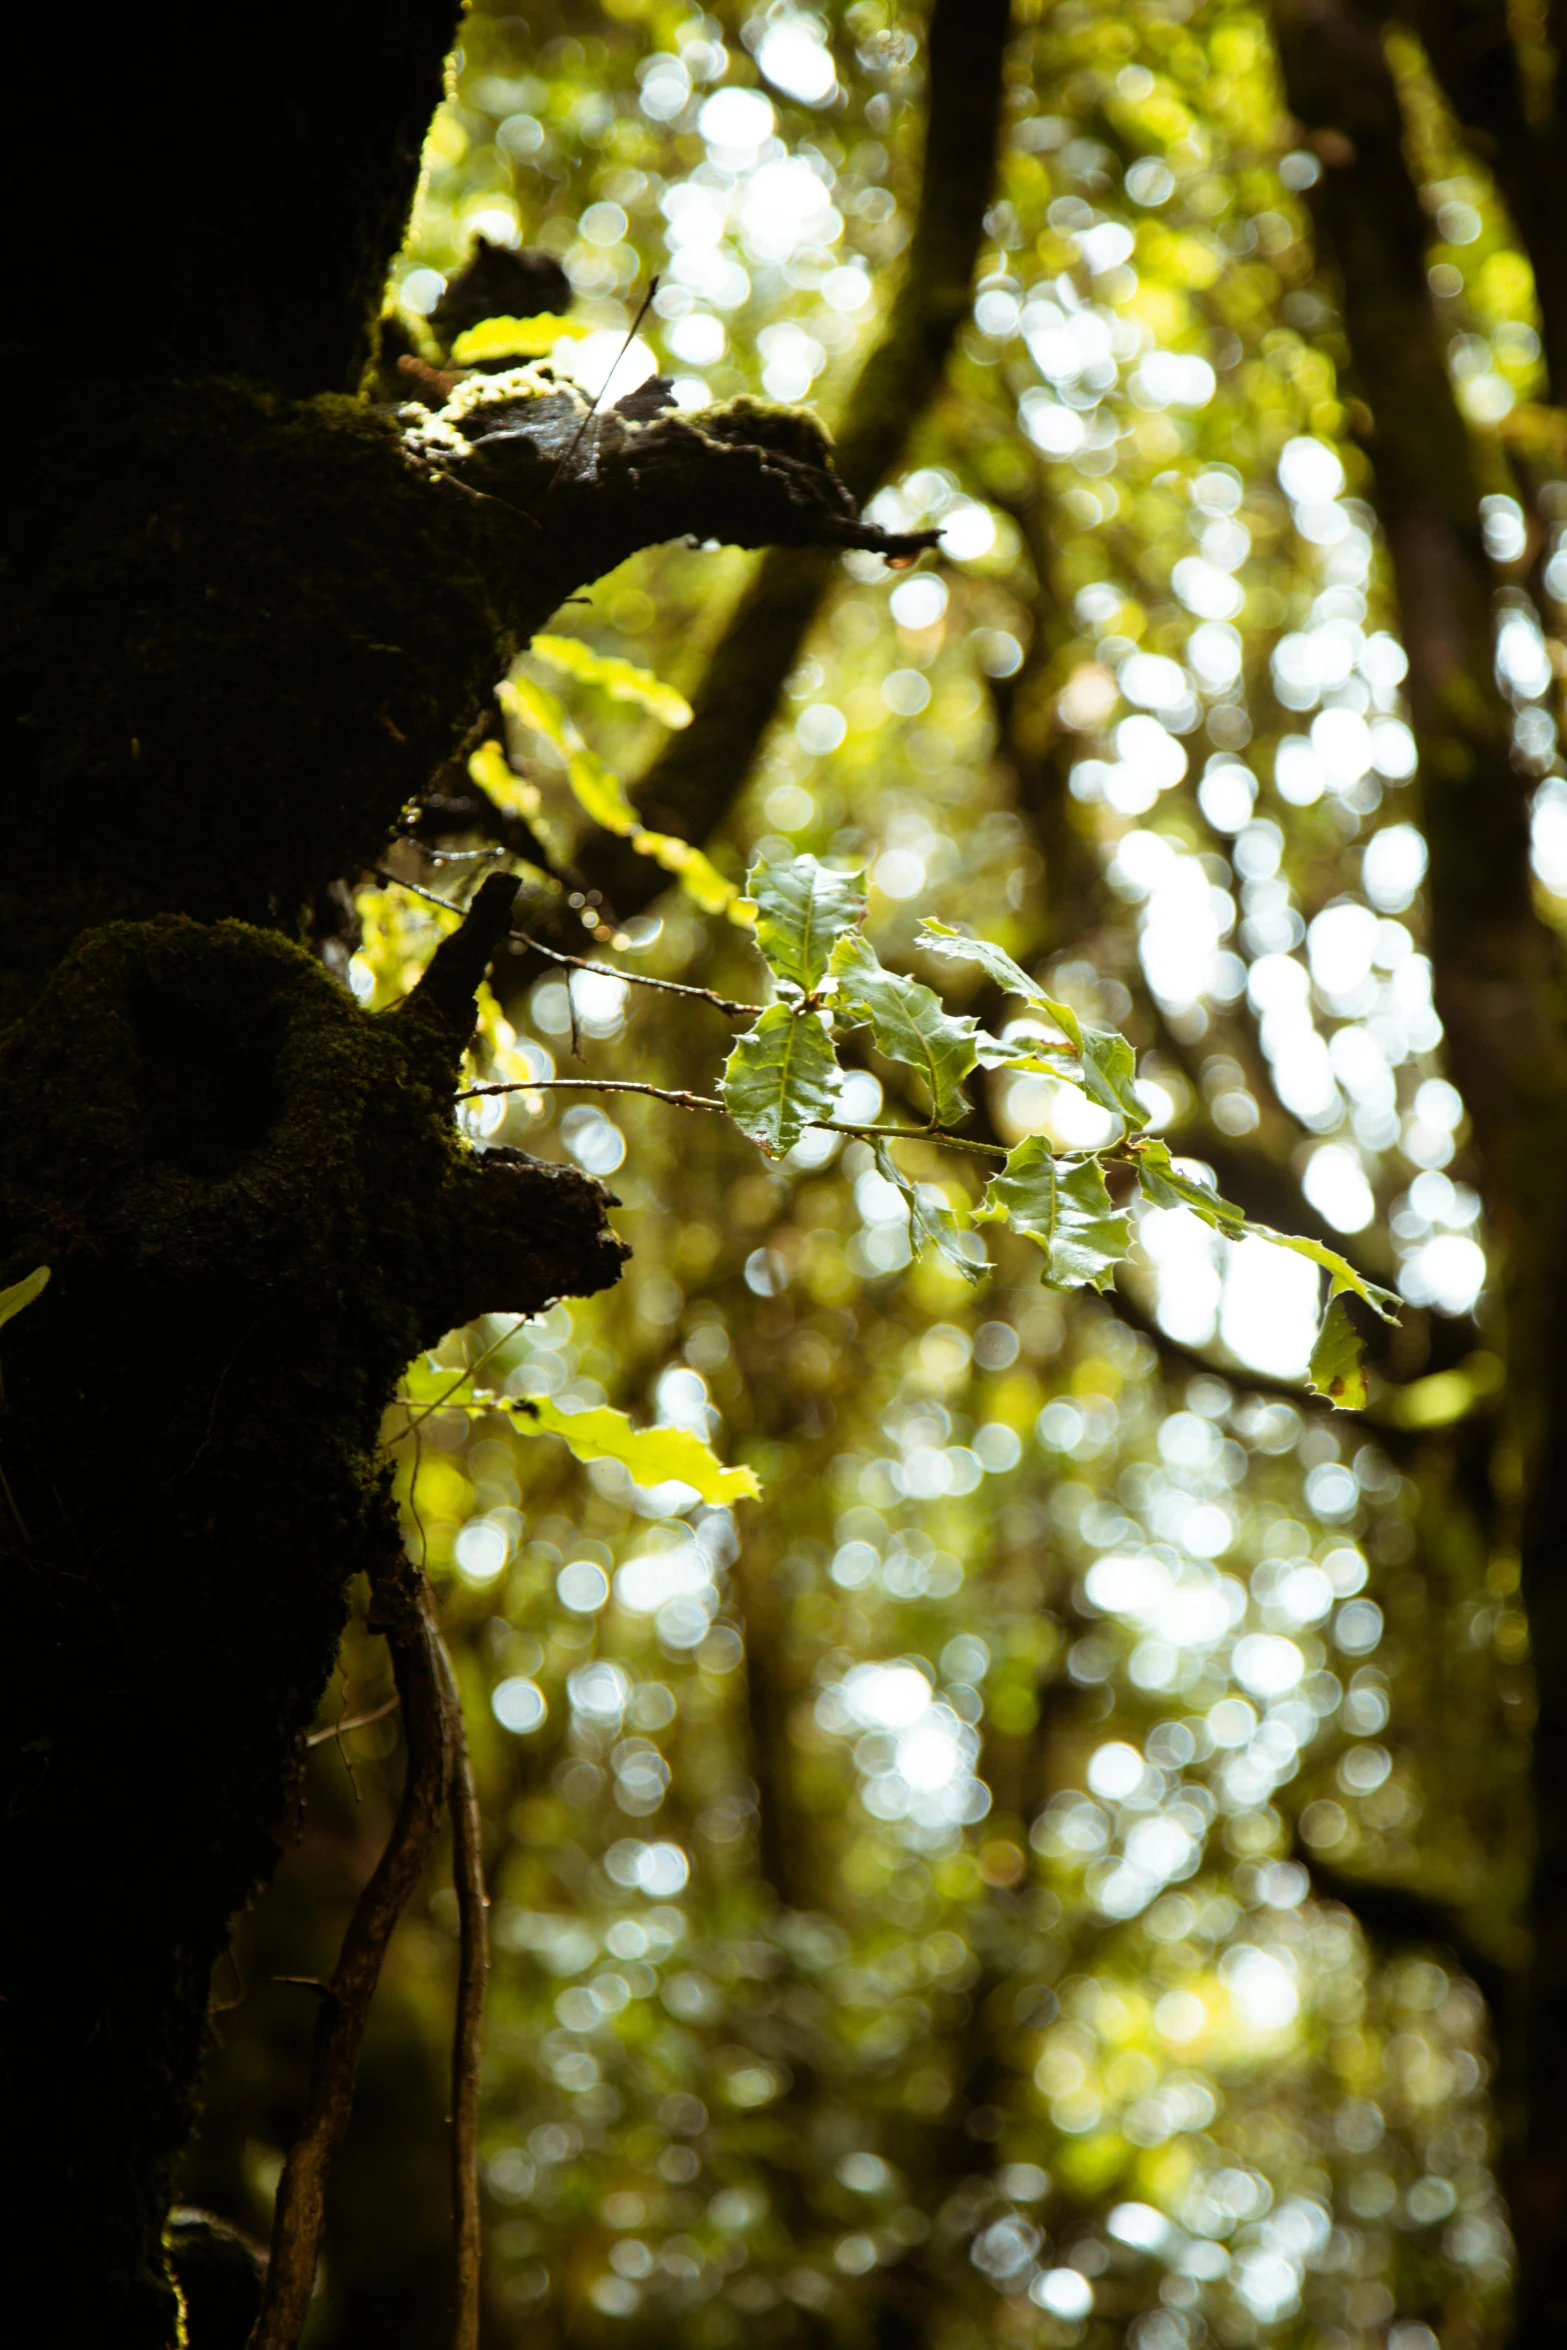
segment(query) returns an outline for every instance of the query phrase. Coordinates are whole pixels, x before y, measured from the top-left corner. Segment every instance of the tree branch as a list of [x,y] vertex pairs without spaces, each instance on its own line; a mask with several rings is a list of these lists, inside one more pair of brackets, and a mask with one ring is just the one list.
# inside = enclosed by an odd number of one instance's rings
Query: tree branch
[[387,1637],[401,1704],[407,1759],[402,1799],[388,1844],[358,1903],[318,2015],[307,2116],[285,2164],[277,2199],[272,2248],[261,2304],[247,2350],[296,2350],[309,2309],[323,2228],[325,2183],[350,2119],[355,2069],[365,2021],[393,1929],[420,1877],[433,1845],[452,1767],[449,1726],[436,1633],[426,1602],[423,1576],[399,1554],[376,1576],[372,1624]]
[[1395,1949],[1431,1945],[1446,1946],[1481,1994],[1499,2025],[1519,1987],[1519,1972],[1478,1943],[1460,1911],[1451,1904],[1411,1888],[1338,1870],[1312,1853],[1297,1836],[1294,1855],[1306,1870],[1315,1896],[1347,1908],[1373,1943]]
[[440,1683],[452,1764],[448,1791],[453,1843],[453,1873],[459,1915],[459,1968],[452,2055],[450,2168],[455,2240],[456,2302],[452,2340],[453,2350],[477,2350],[480,2318],[481,2240],[477,2134],[484,1993],[488,1966],[487,1895],[483,1873],[481,1816],[466,1740],[459,1687],[449,1651],[434,1621],[426,1586],[435,1661]]

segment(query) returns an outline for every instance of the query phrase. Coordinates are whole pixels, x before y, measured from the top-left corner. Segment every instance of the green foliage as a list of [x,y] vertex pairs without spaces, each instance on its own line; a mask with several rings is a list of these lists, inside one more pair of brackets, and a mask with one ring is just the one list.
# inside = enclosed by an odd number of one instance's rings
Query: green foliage
[[1131,1243],[1127,1216],[1114,1208],[1098,1158],[1071,1158],[1056,1153],[1039,1138],[1028,1138],[1009,1153],[1004,1170],[992,1179],[976,1218],[987,1221],[1004,1219],[1016,1230],[1035,1242],[1045,1254],[1044,1282],[1053,1287],[1069,1290],[1087,1285],[1102,1292],[1112,1285],[1115,1270]]
[[627,1415],[604,1406],[568,1411],[549,1396],[524,1396],[514,1399],[510,1407],[539,1432],[561,1437],[576,1460],[586,1463],[610,1459],[624,1465],[638,1485],[650,1488],[673,1480],[691,1487],[699,1499],[713,1506],[727,1506],[739,1500],[761,1498],[762,1487],[752,1468],[723,1466],[707,1444],[689,1430],[676,1427],[633,1428]]
[[946,1128],[961,1124],[970,1110],[960,1082],[977,1065],[974,1019],[950,1014],[934,991],[913,979],[887,971],[862,933],[852,931],[839,939],[832,952],[830,968],[837,985],[834,1007],[835,1024],[848,1028],[868,1023],[877,1051],[915,1071],[927,1092],[933,1124]]
[[597,688],[612,701],[637,706],[676,731],[690,725],[693,713],[685,697],[650,671],[622,657],[603,654],[580,638],[538,633],[530,642],[530,655],[577,682]]
[[862,879],[858,872],[842,873],[821,865],[814,856],[806,855],[772,864],[759,864],[748,874],[746,888],[757,909],[757,944],[776,981],[806,994],[815,991],[824,977],[835,944],[862,921],[867,905]]
[[40,1265],[22,1279],[0,1290],[0,1326],[1,1328],[40,1296],[50,1280],[52,1268],[47,1265]]
[[1307,1377],[1311,1389],[1342,1409],[1364,1410],[1368,1399],[1368,1386],[1359,1336],[1352,1324],[1342,1295],[1336,1292],[1331,1299],[1309,1361]]
[[973,1285],[981,1279],[986,1266],[964,1247],[961,1221],[935,1185],[912,1182],[898,1167],[883,1140],[874,1143],[874,1166],[885,1181],[893,1185],[905,1202],[909,1222],[911,1245],[916,1251],[926,1244],[932,1245],[947,1264]]
[[576,338],[593,331],[586,322],[562,317],[552,312],[524,318],[500,316],[482,321],[458,336],[451,349],[451,361],[460,368],[508,359],[523,361],[547,357],[561,341]]
[[776,1004],[763,1010],[752,1028],[737,1041],[724,1067],[721,1097],[739,1129],[771,1155],[779,1158],[794,1146],[807,1126],[830,1120],[842,1080],[830,1035],[821,1014],[794,1005]]

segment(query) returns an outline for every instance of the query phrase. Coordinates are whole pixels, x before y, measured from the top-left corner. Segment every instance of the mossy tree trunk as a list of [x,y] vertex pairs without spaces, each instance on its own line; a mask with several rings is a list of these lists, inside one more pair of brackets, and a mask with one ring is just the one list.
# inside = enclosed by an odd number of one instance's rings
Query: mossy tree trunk
[[452,0],[285,1],[247,25],[242,60],[218,64],[210,12],[185,5],[73,18],[69,38],[37,12],[12,36],[19,172],[50,194],[51,239],[13,305],[12,381],[39,383],[39,354],[70,354],[33,399],[12,480],[16,739],[0,839],[0,1287],[47,1263],[51,1284],[0,1336],[0,1568],[8,1646],[0,1980],[9,2176],[1,2192],[10,2297],[61,2350],[169,2350],[181,2321],[161,2242],[172,2168],[190,2123],[212,1969],[237,1908],[264,1877],[356,1573],[381,1568],[400,1538],[375,1449],[380,1416],[406,1360],[479,1311],[524,1311],[613,1282],[622,1257],[600,1188],[572,1172],[459,1141],[451,1101],[477,986],[508,923],[512,886],[492,880],[406,1004],[370,1019],[309,953],[305,910],[324,885],[362,869],[468,728],[512,652],[572,588],[661,537],[875,545],[804,420],[744,403],[702,419],[612,413],[587,432],[578,395],[536,383],[413,432],[355,394],[456,22]]

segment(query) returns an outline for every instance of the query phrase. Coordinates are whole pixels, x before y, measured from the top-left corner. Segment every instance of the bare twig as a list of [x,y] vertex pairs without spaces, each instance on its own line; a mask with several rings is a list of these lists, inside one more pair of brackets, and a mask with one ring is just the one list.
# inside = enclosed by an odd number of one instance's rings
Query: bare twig
[[481,2216],[479,2198],[477,2130],[484,1990],[488,1965],[487,1898],[483,1874],[481,1818],[464,1732],[460,1693],[450,1655],[438,1630],[434,1630],[435,1657],[441,1680],[452,1765],[448,1794],[453,1840],[453,1873],[459,1917],[459,1966],[452,2059],[450,2163],[456,2258],[456,2306],[452,2338],[453,2350],[477,2350],[480,2309]]
[[393,1929],[422,1872],[435,1837],[451,1771],[448,1725],[434,1630],[417,1570],[400,1553],[376,1573],[373,1622],[388,1638],[403,1711],[407,1764],[402,1798],[389,1842],[356,1907],[317,2019],[307,2115],[285,2165],[277,2200],[271,2260],[248,2350],[296,2350],[308,2313],[321,2241],[325,2182],[349,2121],[356,2061],[368,2009]]
[[712,990],[645,974],[628,971],[592,960],[576,957],[552,948],[525,932],[514,930],[512,934],[521,944],[553,962],[615,979],[623,983],[706,1002],[732,1018],[751,1018],[759,1016],[766,1006],[724,998]]
[[726,1105],[717,1098],[635,1081],[558,1078],[534,1079],[516,1083],[485,1084],[462,1090],[454,1098],[460,1101],[490,1096],[558,1090],[582,1090],[647,1096],[690,1110],[701,1110],[727,1116]]
[[380,1721],[398,1708],[401,1702],[400,1696],[395,1694],[380,1705],[370,1711],[336,1722],[325,1728],[308,1733],[304,1742],[307,1748],[313,1748]]

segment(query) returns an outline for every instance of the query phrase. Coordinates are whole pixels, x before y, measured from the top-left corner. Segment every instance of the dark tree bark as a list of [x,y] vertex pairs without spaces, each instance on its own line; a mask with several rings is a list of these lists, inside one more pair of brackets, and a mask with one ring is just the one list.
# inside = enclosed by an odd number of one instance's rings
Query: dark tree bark
[[1408,689],[1420,754],[1436,994],[1451,1068],[1471,1116],[1505,1321],[1510,1439],[1517,1446],[1519,1543],[1537,1691],[1533,1765],[1532,1952],[1520,1996],[1499,2002],[1503,2168],[1519,2251],[1516,2350],[1544,2350],[1567,2339],[1567,1911],[1567,1519],[1567,1223],[1560,1173],[1567,1141],[1567,1041],[1558,944],[1534,910],[1529,857],[1529,778],[1511,757],[1511,715],[1494,679],[1490,577],[1479,530],[1478,495],[1465,426],[1452,395],[1425,277],[1426,224],[1404,160],[1399,104],[1375,15],[1347,0],[1294,0],[1279,16],[1287,98],[1325,157],[1320,216],[1342,289],[1354,384],[1371,415],[1367,437],[1410,661]]
[[[248,23],[238,70],[214,62],[211,13],[185,5],[72,19],[78,53],[36,15],[13,38],[19,163],[61,192],[54,243],[15,307],[14,380],[43,353],[77,353],[33,406],[13,484],[15,752],[5,786],[0,934],[0,1288],[46,1263],[52,1281],[0,1337],[0,1574],[13,1668],[6,1726],[0,1949],[8,2175],[0,2196],[11,2297],[62,2350],[168,2350],[180,2322],[161,2235],[204,2043],[209,1975],[235,1910],[265,1876],[356,1571],[387,1581],[399,1534],[376,1448],[380,1415],[408,1358],[481,1310],[527,1311],[613,1282],[622,1257],[599,1185],[508,1151],[472,1152],[453,1131],[452,1096],[477,986],[508,926],[513,884],[493,879],[405,1004],[368,1018],[302,945],[303,910],[324,884],[359,871],[471,723],[506,661],[568,591],[660,537],[904,547],[863,526],[808,423],[746,402],[692,421],[636,409],[587,422],[579,396],[536,376],[465,388],[442,416],[400,420],[354,396],[455,22],[450,0],[283,5]],[[200,183],[199,139],[222,133],[246,201],[220,205]]]

